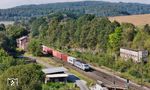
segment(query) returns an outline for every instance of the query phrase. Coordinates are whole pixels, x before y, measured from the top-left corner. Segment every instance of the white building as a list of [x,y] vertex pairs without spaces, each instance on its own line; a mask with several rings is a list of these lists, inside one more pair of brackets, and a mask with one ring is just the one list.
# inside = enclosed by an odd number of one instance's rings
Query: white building
[[148,51],[146,50],[132,50],[128,49],[120,48],[120,56],[126,60],[131,59],[136,62],[141,62],[141,60],[146,61],[147,61],[148,57],[147,59],[148,53]]

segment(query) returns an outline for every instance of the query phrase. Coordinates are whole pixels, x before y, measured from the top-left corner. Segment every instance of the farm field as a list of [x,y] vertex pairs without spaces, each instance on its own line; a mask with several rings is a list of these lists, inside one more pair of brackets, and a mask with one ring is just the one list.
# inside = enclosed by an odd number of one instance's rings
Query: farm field
[[142,15],[137,15],[123,16],[118,16],[112,17],[108,17],[110,21],[114,21],[115,20],[119,22],[120,23],[125,23],[123,22],[131,23],[137,26],[141,26],[146,24],[150,24],[150,14],[140,14]]

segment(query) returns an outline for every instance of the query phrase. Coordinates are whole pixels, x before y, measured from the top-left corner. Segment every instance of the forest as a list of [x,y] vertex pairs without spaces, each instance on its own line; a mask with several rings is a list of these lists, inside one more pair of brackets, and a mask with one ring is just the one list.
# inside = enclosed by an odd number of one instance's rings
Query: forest
[[98,16],[106,16],[104,17],[111,16],[129,15],[138,14],[149,14],[150,12],[150,5],[148,4],[129,3],[125,3],[119,2],[121,3],[115,3],[99,1],[85,1],[83,2],[75,2],[57,3],[48,4],[34,5],[28,5],[18,6],[13,8],[5,9],[0,9],[0,20],[2,21],[6,21],[14,20],[12,21],[23,20],[28,20],[32,17],[36,17],[45,16],[54,13],[61,12],[65,12],[72,15],[72,16],[77,17],[81,15],[88,14],[90,14]]
[[[147,63],[141,62],[143,63],[136,63],[130,59],[126,61],[119,57],[119,50],[122,46],[123,47],[135,50],[146,50],[150,51],[150,27],[148,24],[143,26],[144,27],[137,27],[130,23],[118,23],[117,21],[111,22],[110,22],[108,18],[102,17],[97,17],[94,15],[83,15],[78,18],[67,17],[67,14],[62,14],[58,13],[60,14],[55,14],[44,17],[38,18],[31,18],[29,27],[31,28],[30,34],[31,38],[31,40],[29,43],[29,52],[33,53],[35,55],[41,55],[41,53],[39,52],[35,52],[34,48],[32,51],[33,46],[37,48],[38,49],[39,45],[43,44],[55,49],[59,50],[73,56],[99,67],[104,66],[110,68],[111,68],[116,71],[121,72],[121,76],[128,79],[135,80],[137,83],[142,84],[140,83],[149,84],[150,82],[150,66],[149,68],[150,63],[149,58]],[[141,77],[143,81],[141,83]],[[36,51],[40,51],[41,50],[36,50]]]

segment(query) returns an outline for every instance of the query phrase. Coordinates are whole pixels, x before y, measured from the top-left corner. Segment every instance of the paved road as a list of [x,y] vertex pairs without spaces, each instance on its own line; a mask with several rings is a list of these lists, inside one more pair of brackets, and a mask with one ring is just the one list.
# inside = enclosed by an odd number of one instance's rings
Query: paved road
[[81,90],[89,90],[89,88],[87,86],[86,81],[82,80],[81,80],[76,76],[75,75],[70,73],[68,79],[70,81],[75,83],[80,89]]
[[80,90],[89,90],[87,86],[85,81],[83,80],[76,80],[76,84],[79,88],[80,86]]

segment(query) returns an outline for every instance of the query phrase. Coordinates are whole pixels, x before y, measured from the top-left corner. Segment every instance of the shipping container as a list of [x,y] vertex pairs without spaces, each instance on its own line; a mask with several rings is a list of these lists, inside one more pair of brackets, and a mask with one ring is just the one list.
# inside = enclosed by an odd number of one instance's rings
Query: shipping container
[[77,59],[74,57],[68,56],[67,61],[68,63],[73,64],[74,64],[74,63]]
[[58,59],[62,59],[62,53],[58,51],[57,52],[57,57]]
[[53,56],[59,59],[61,59],[61,57],[62,53],[58,51],[54,50],[53,51]]
[[57,51],[53,50],[53,56],[56,57],[57,57]]
[[54,49],[48,48],[46,49],[48,49],[47,52],[47,53],[52,54],[53,50]]
[[64,54],[63,53],[61,57],[63,61],[67,62],[68,55]]

